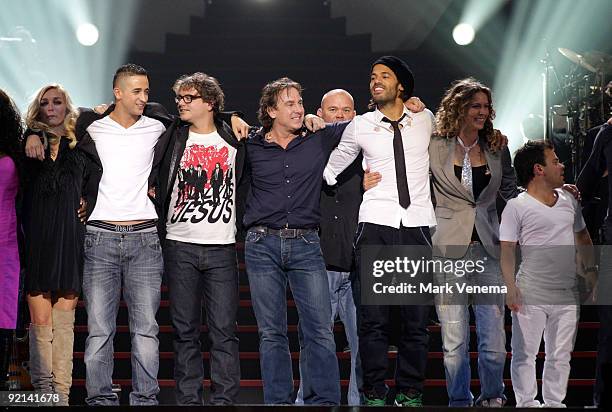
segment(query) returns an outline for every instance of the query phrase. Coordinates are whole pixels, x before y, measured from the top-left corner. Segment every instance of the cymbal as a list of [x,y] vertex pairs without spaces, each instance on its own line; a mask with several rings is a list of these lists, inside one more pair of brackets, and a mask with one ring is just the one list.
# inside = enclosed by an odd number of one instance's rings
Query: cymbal
[[558,48],[558,51],[565,57],[574,63],[592,72],[597,72],[597,69],[588,62],[585,59],[582,55],[577,53],[570,49],[564,48]]
[[585,52],[584,60],[594,67],[596,71],[600,71],[610,73],[612,72],[612,56],[602,52],[596,51],[591,51],[586,53]]

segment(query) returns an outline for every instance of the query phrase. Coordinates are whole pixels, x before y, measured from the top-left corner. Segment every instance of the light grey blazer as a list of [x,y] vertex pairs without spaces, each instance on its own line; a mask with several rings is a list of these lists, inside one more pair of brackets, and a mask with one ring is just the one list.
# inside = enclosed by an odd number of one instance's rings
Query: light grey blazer
[[436,203],[435,213],[437,224],[432,240],[434,248],[434,254],[450,258],[460,258],[464,256],[470,244],[474,225],[484,247],[492,257],[499,259],[499,221],[496,205],[497,193],[506,201],[516,196],[518,192],[514,170],[511,163],[510,153],[507,147],[494,153],[489,150],[483,138],[479,143],[484,153],[491,175],[489,183],[483,190],[476,201],[471,193],[461,184],[454,171],[454,156],[457,139],[434,136],[429,146],[430,166]]

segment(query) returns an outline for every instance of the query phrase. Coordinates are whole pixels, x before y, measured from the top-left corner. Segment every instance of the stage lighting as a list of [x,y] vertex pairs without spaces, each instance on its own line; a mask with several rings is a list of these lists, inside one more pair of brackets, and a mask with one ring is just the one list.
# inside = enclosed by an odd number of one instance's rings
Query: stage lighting
[[475,36],[475,32],[473,27],[469,24],[465,23],[457,24],[453,30],[452,35],[454,40],[457,44],[462,46],[470,44],[473,40]]
[[98,40],[99,34],[98,30],[96,26],[90,23],[84,23],[80,24],[76,32],[76,35],[79,42],[80,43],[85,46],[91,46],[95,44]]

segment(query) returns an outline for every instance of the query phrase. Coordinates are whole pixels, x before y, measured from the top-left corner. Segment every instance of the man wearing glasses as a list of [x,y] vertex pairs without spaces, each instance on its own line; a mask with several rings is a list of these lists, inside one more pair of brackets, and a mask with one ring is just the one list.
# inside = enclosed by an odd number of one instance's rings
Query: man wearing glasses
[[[163,245],[165,269],[169,290],[171,320],[174,330],[174,375],[176,382],[175,394],[177,403],[183,405],[203,405],[202,381],[204,377],[200,338],[202,298],[204,302],[210,347],[211,405],[234,404],[238,395],[240,380],[238,339],[236,335],[236,321],[238,306],[238,274],[235,244],[236,226],[236,186],[241,181],[245,156],[244,145],[240,144],[228,125],[219,119],[219,112],[224,108],[224,94],[216,79],[203,73],[194,73],[180,77],[173,86],[180,119],[169,128],[164,137],[168,143],[161,162],[156,194],[160,211],[160,237],[165,240]],[[184,170],[195,170],[195,196],[184,196],[182,188],[190,186]],[[233,178],[212,180],[215,174]],[[210,180],[196,177],[201,170],[201,176],[210,176]]]

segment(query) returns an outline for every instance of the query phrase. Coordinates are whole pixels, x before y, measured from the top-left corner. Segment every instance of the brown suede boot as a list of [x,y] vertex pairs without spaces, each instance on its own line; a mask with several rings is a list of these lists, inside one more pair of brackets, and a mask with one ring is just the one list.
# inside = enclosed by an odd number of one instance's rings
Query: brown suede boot
[[69,406],[69,395],[72,382],[73,356],[74,332],[75,310],[65,311],[53,308],[52,314],[53,318],[53,341],[52,345],[53,349],[52,356],[53,385],[56,393],[59,394],[59,401],[55,404],[59,406]]
[[35,391],[46,393],[53,393],[52,363],[52,346],[53,332],[51,326],[30,324],[29,333],[30,369],[31,381]]

